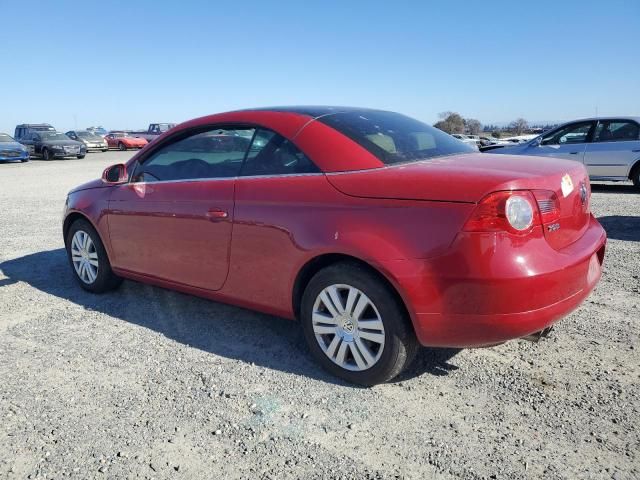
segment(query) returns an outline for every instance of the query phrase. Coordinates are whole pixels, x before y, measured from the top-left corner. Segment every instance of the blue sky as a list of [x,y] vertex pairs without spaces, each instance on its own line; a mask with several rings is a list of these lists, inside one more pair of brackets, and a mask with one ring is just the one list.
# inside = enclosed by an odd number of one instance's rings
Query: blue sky
[[61,130],[99,124],[109,128],[139,128],[155,121],[181,121],[210,113],[255,106],[295,104],[340,104],[391,109],[433,124],[439,112],[453,110],[486,123],[507,122],[521,116],[531,120],[566,120],[595,114],[596,106],[600,115],[640,115],[640,51],[638,45],[640,1],[536,1],[520,8],[516,2],[382,1],[189,1],[39,1],[23,2],[0,0],[0,61],[3,67],[0,83],[0,131],[12,132],[18,122],[49,122]]

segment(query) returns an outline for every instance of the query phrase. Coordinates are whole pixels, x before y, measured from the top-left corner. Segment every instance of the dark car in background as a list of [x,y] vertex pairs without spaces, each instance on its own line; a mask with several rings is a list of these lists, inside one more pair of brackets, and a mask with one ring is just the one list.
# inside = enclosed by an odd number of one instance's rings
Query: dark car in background
[[54,158],[77,157],[79,160],[85,157],[87,150],[85,145],[81,142],[73,140],[63,133],[52,131],[35,131],[28,134],[19,141],[28,148],[30,154],[40,156],[47,161]]
[[133,131],[128,132],[131,136],[139,138],[143,138],[149,142],[150,142],[157,138],[162,134],[170,130],[177,125],[174,123],[152,123],[148,126],[147,130]]
[[94,151],[98,150],[104,152],[108,151],[108,144],[104,138],[92,132],[85,130],[74,130],[66,132],[66,135],[73,140],[83,143],[88,151],[94,150]]
[[54,132],[56,131],[54,127],[49,124],[43,123],[41,124],[21,124],[16,126],[14,133],[14,138],[19,142],[29,134],[35,132],[45,131]]
[[16,161],[27,162],[29,159],[29,153],[26,147],[25,147],[9,135],[4,133],[0,133],[0,162],[7,161]]

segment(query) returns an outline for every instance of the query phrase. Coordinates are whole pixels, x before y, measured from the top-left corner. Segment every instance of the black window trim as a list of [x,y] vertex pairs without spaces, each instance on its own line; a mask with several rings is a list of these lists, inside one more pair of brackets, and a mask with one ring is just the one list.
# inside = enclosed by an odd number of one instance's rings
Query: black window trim
[[[216,177],[170,180],[153,182],[153,184],[218,180],[224,180],[244,178],[264,178],[290,176],[324,175],[324,173],[313,159],[299,147],[295,143],[292,139],[283,135],[271,128],[260,124],[249,122],[223,122],[196,126],[174,132],[160,142],[155,142],[151,145],[149,150],[143,153],[135,160],[129,173],[127,184],[150,183],[152,182],[134,182],[133,179],[138,168],[146,162],[152,156],[158,151],[166,146],[181,140],[207,131],[219,129],[237,129],[246,128],[255,130],[242,161],[242,165],[238,174],[232,177]],[[317,167],[319,171],[314,173],[300,173],[284,174],[248,175],[242,176],[241,173],[258,129],[270,131],[283,137],[299,150]]]
[[634,124],[638,127],[640,135],[640,124],[633,119],[621,118],[614,118],[610,119],[597,119],[596,126],[593,133],[593,144],[604,143],[608,143],[631,142],[636,142],[640,141],[640,136],[634,140],[619,140],[595,141],[595,135],[597,128],[600,123],[604,123],[625,122]]
[[[565,144],[557,143],[551,144],[543,143],[545,137],[550,135],[554,135],[558,132],[569,127],[576,125],[582,124],[591,123],[591,126],[586,138],[586,142],[581,142],[580,144],[592,143],[595,133],[596,127],[597,129],[598,120],[581,120],[567,123],[558,127],[547,134],[545,136],[544,132],[541,137],[541,146],[554,145],[558,145],[560,146]],[[572,145],[578,145],[577,144],[570,144]]]

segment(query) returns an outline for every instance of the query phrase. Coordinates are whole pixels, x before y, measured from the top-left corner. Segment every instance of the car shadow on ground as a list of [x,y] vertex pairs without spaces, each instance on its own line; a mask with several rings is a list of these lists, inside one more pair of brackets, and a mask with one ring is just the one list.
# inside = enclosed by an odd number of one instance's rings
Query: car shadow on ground
[[606,231],[609,239],[640,242],[640,216],[604,216],[597,219]]
[[633,184],[629,183],[602,184],[593,184],[592,182],[591,186],[592,192],[599,193],[614,193],[633,194],[638,195],[638,190]]
[[[352,386],[323,371],[308,353],[300,325],[295,322],[131,281],[125,281],[118,290],[105,294],[97,295],[86,292],[77,283],[70,270],[65,249],[47,250],[0,263],[0,271],[8,278],[0,280],[0,287],[20,282],[24,282],[39,290],[117,319],[123,320],[157,332],[175,341],[203,351],[269,368],[305,376],[340,385]],[[406,380],[425,374],[442,376],[458,368],[447,362],[460,350],[421,348],[415,362],[404,372],[399,380]]]

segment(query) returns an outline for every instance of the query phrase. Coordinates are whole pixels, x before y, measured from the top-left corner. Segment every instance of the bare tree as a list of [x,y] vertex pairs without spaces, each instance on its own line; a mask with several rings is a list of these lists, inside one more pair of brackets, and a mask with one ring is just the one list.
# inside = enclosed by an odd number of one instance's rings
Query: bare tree
[[442,120],[438,121],[434,126],[450,134],[455,133],[463,133],[465,130],[465,122],[462,116],[455,112],[444,112],[439,115]]
[[475,119],[467,118],[469,119],[464,119],[465,129],[466,133],[473,135],[478,135],[482,130],[482,126],[481,122]]
[[522,135],[528,128],[528,122],[523,118],[519,118],[510,123],[510,128],[515,131],[517,135]]

